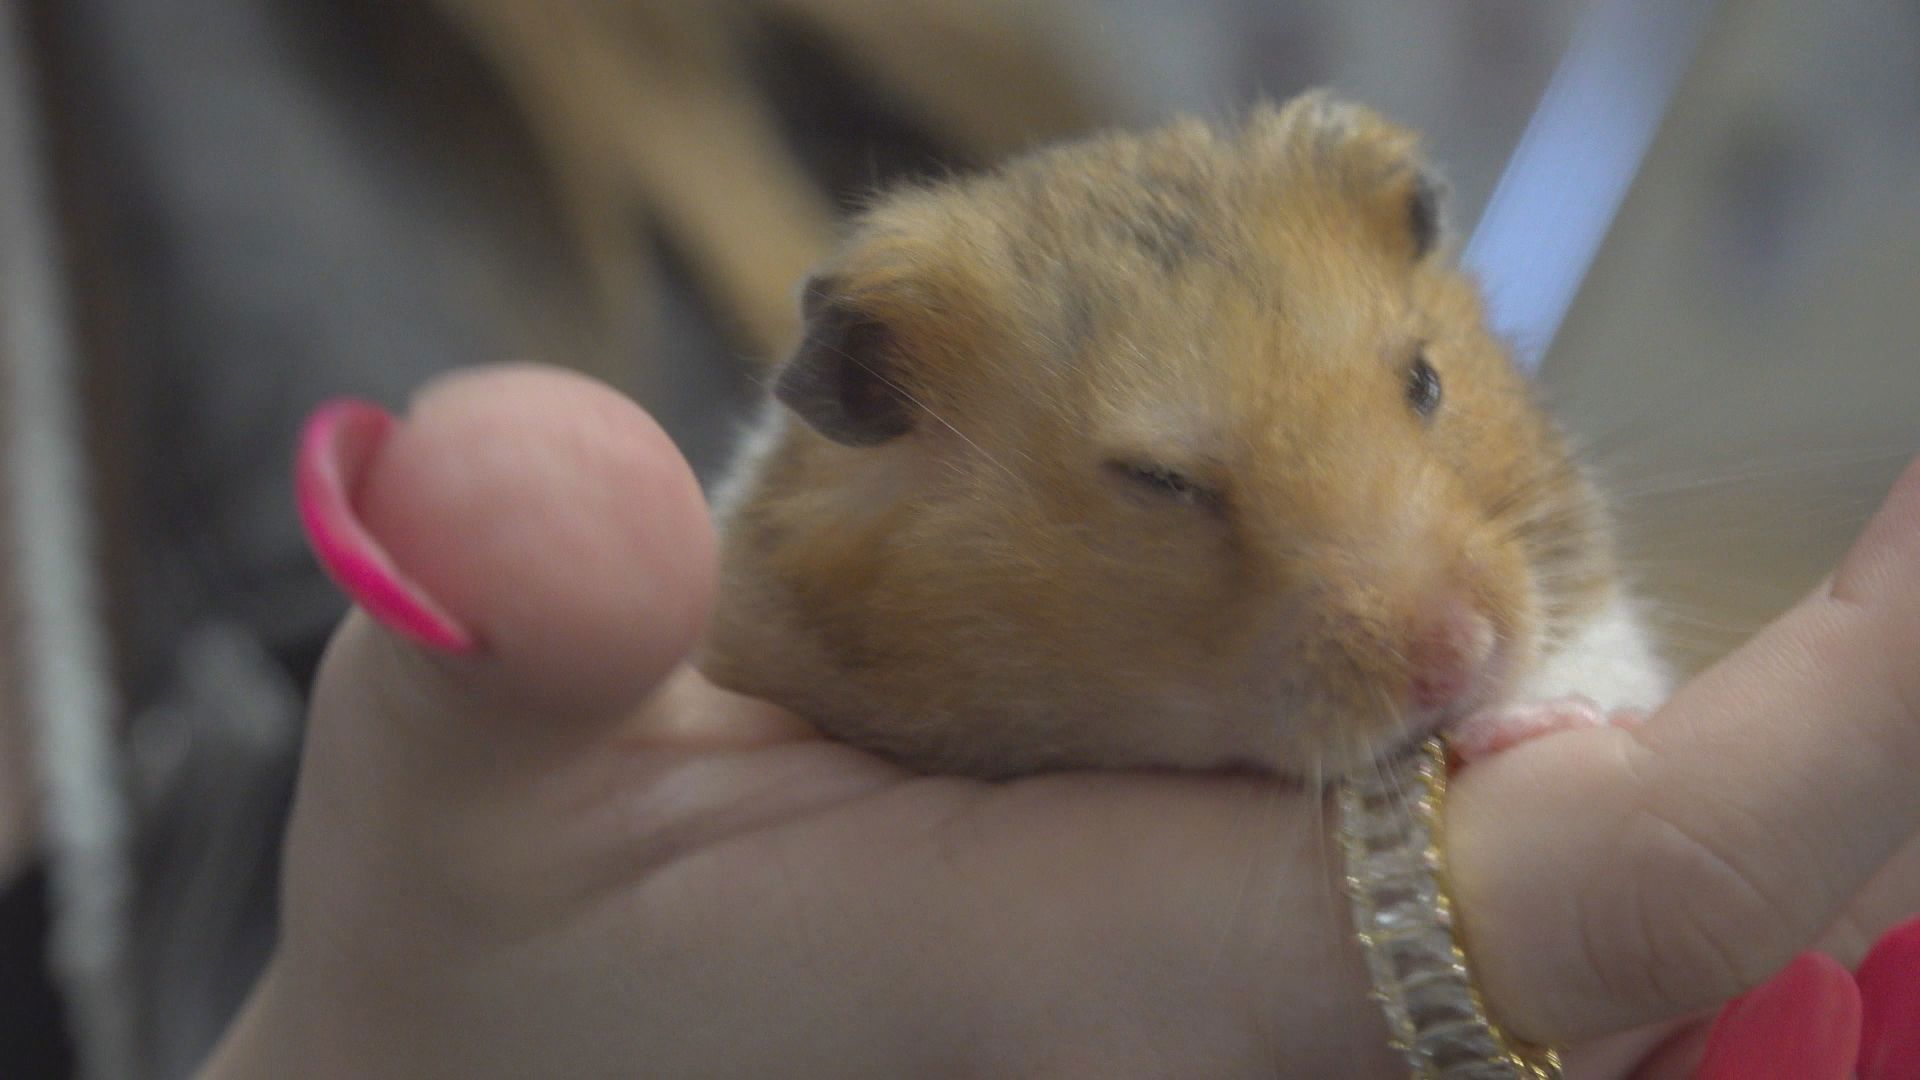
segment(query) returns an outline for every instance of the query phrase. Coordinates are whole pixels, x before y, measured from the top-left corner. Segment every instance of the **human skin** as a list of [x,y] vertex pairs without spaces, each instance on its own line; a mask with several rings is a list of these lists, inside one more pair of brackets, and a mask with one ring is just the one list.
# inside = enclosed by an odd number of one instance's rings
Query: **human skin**
[[[716,690],[684,665],[713,599],[713,540],[697,487],[670,442],[646,416],[602,387],[559,373],[507,368],[436,383],[349,478],[355,512],[398,567],[473,633],[479,648],[458,657],[425,650],[355,614],[337,635],[319,677],[287,851],[281,941],[249,1004],[208,1067],[207,1076],[1125,1076],[1400,1075],[1347,927],[1319,798],[1241,776],[1070,774],[999,784],[920,777],[826,740],[770,706]],[[1920,907],[1920,674],[1899,646],[1920,640],[1920,466],[1913,468],[1828,583],[1639,728],[1571,732],[1538,739],[1465,770],[1452,786],[1448,838],[1454,890],[1490,1008],[1520,1034],[1569,1047],[1570,1076],[1684,1076],[1704,1016],[1817,942],[1850,964],[1881,931]]]

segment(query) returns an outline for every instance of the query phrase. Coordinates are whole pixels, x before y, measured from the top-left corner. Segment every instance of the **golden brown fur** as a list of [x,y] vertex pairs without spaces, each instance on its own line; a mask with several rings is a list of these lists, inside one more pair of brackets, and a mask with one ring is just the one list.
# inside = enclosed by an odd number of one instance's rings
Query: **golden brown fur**
[[[1595,497],[1483,320],[1475,289],[1442,252],[1428,252],[1431,204],[1414,136],[1365,110],[1310,95],[1223,129],[1188,120],[1142,135],[1109,135],[1023,157],[991,174],[890,196],[868,212],[814,286],[819,302],[874,329],[871,359],[910,408],[911,430],[873,445],[846,446],[776,408],[725,501],[722,602],[701,665],[720,683],[784,703],[837,735],[926,769],[996,776],[1066,766],[1254,766],[1297,775],[1355,768],[1406,736],[1409,636],[1425,599],[1445,590],[1470,597],[1505,644],[1498,694],[1512,687],[1550,638],[1604,600],[1613,571]],[[1407,370],[1423,348],[1445,391],[1431,418],[1408,407]],[[1175,497],[1143,487],[1125,466],[1175,469],[1202,489]]]

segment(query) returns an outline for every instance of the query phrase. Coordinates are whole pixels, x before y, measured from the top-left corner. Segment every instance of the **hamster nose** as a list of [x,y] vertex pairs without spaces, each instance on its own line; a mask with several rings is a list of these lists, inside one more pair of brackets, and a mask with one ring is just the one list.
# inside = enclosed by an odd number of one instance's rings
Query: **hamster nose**
[[1476,688],[1477,677],[1495,647],[1495,631],[1490,621],[1461,595],[1447,594],[1430,603],[1414,620],[1408,649],[1409,669],[1409,693],[1413,706],[1422,709],[1439,709],[1455,702]]

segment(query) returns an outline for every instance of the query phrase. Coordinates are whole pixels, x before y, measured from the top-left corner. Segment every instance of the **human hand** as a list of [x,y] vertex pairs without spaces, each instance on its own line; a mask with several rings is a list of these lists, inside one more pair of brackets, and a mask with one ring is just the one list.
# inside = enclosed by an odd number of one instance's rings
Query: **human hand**
[[[1508,935],[1534,916],[1584,922],[1582,956],[1561,969],[1595,979],[1585,1005],[1566,980],[1562,999],[1531,998],[1533,1005],[1586,1010],[1587,1024],[1605,1026],[1613,1014],[1599,999],[1667,998],[1673,1007],[1721,996],[1717,987],[1753,985],[1788,959],[1777,950],[1798,939],[1841,961],[1824,967],[1801,963],[1752,995],[1757,1008],[1721,1019],[1714,1050],[1828,1041],[1851,1062],[1845,1023],[1816,1013],[1856,994],[1846,971],[1890,925],[1912,916],[1920,890],[1920,843],[1908,814],[1920,787],[1920,701],[1908,656],[1920,633],[1912,602],[1920,527],[1920,463],[1913,465],[1840,567],[1797,607],[1732,656],[1685,688],[1648,723],[1575,732],[1490,761],[1455,781],[1456,792],[1477,783],[1534,782],[1543,786],[1527,803],[1530,830],[1508,833],[1526,849],[1479,850],[1494,833],[1470,816],[1490,803],[1455,802],[1450,858],[1471,863],[1484,855],[1503,870],[1484,879],[1469,865],[1458,893],[1468,924],[1499,921]],[[1891,1065],[1887,1023],[1920,1032],[1920,977],[1887,966],[1914,964],[1917,927],[1910,923],[1863,977],[1869,1025],[1863,1052]],[[1648,1068],[1647,1075],[1686,1075],[1706,1039],[1708,1024],[1692,1022]],[[1524,903],[1529,917],[1475,890],[1488,885],[1513,897],[1517,870],[1542,885]],[[1499,999],[1502,966],[1520,954],[1504,948],[1478,964],[1490,997]],[[1796,1003],[1806,1027],[1778,1025],[1768,1034],[1762,1018],[1786,1001]],[[1580,865],[1582,851],[1601,833],[1611,835],[1619,858]],[[1863,1070],[1862,1077],[1920,1076],[1920,1060],[1902,1060],[1898,1074]],[[1858,786],[1868,759],[1886,766],[1879,786]],[[1809,1059],[1775,1056],[1776,1076],[1813,1077],[1784,1062]],[[1503,1013],[1520,1030],[1555,1020],[1529,1018],[1522,1013]],[[1639,935],[1621,928],[1623,920],[1645,924]],[[1560,927],[1542,933],[1568,944]],[[1752,1073],[1708,1070],[1715,1078]]]
[[[392,433],[352,416],[312,451],[336,466],[342,505],[393,565],[385,600],[355,585],[362,602],[442,646],[423,649],[356,613],[340,631],[319,679],[286,861],[282,938],[271,966],[212,1064],[210,1075],[1397,1076],[1334,883],[1321,800],[1244,777],[1061,775],[1001,784],[917,777],[815,735],[773,708],[717,690],[683,665],[712,598],[712,539],[695,484],[659,429],[612,393],[566,375],[519,370],[467,375],[434,386]],[[1813,600],[1633,734],[1583,733],[1541,740],[1465,772],[1450,799],[1453,880],[1492,1008],[1520,1033],[1569,1045],[1572,1075],[1621,1076],[1676,1060],[1676,1049],[1649,1057],[1675,1026],[1761,980],[1826,930],[1842,954],[1920,906],[1920,718],[1920,673],[1875,659],[1920,636],[1920,473],[1912,473],[1836,580],[1844,601]]]

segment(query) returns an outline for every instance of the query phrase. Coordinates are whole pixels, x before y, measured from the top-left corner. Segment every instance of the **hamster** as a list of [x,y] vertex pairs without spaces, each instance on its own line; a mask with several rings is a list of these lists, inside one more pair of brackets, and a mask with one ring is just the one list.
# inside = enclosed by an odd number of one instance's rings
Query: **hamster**
[[1365,108],[1319,93],[1253,109],[1229,127],[1188,119],[1142,134],[1107,134],[1036,152],[988,173],[895,192],[876,201],[802,292],[805,337],[775,375],[768,407],[715,501],[722,534],[720,602],[696,664],[719,685],[784,704],[831,735],[924,771],[994,778],[1073,768],[1250,769],[1325,781],[1368,768],[1450,724],[1504,731],[1564,725],[1570,716],[1658,705],[1668,680],[1619,572],[1602,499],[1484,321],[1475,285],[1454,263],[1440,225],[1440,187],[1411,133]]

